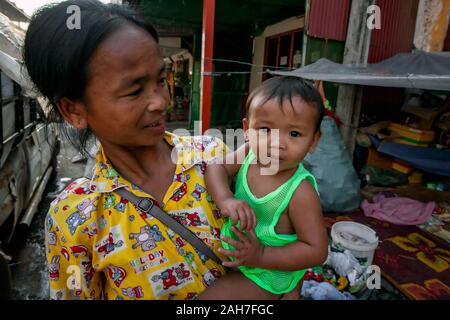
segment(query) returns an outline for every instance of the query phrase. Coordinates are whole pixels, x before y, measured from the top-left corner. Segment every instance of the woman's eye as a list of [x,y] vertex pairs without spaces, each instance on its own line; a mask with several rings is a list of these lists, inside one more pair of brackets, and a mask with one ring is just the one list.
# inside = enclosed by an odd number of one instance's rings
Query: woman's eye
[[144,90],[141,88],[138,89],[126,95],[127,96],[137,96]]
[[290,134],[290,136],[296,138],[301,136],[301,133],[297,131],[291,131]]
[[262,128],[261,128],[258,130],[265,133],[269,133],[270,132],[270,128],[264,127]]

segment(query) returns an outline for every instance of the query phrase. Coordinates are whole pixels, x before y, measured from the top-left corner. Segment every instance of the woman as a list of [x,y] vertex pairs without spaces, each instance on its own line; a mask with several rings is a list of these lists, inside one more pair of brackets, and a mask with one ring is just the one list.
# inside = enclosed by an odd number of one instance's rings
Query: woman
[[[73,182],[52,202],[46,222],[46,249],[49,266],[51,299],[193,299],[225,272],[223,267],[205,256],[159,221],[119,196],[116,191],[122,187],[139,197],[150,197],[155,205],[160,207],[199,236],[223,259],[217,251],[220,241],[218,232],[224,222],[205,189],[204,173],[207,161],[224,153],[223,143],[213,138],[179,137],[165,132],[165,111],[169,102],[165,66],[157,43],[158,37],[154,28],[133,11],[117,5],[105,5],[95,0],[71,0],[40,9],[32,18],[26,36],[24,50],[24,61],[30,76],[39,91],[48,99],[51,118],[64,121],[78,130],[78,136],[72,139],[82,151],[89,131],[101,142],[90,178],[82,178]],[[67,7],[77,5],[81,12],[79,29],[69,29]]]

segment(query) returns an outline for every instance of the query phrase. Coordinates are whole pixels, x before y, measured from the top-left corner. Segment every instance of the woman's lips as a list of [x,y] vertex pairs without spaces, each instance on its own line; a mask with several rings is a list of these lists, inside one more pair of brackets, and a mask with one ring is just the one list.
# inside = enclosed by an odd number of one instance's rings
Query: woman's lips
[[165,131],[165,121],[164,119],[160,119],[160,120],[151,124],[144,126],[144,129],[151,130],[155,132],[155,133],[158,132]]

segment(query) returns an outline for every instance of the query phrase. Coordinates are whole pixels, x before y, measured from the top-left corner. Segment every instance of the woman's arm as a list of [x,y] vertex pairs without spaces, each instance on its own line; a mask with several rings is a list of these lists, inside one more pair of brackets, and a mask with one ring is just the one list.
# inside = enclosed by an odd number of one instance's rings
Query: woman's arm
[[235,151],[228,154],[222,159],[220,161],[208,165],[205,174],[205,181],[208,192],[212,197],[214,201],[224,215],[230,217],[235,225],[239,220],[241,229],[253,229],[256,225],[256,218],[253,211],[246,202],[235,199],[230,189],[229,185],[231,181],[231,178],[235,176],[239,170],[247,154],[249,149],[247,144],[245,144]]
[[322,212],[319,198],[316,192],[309,182],[304,181],[297,189],[293,196],[289,205],[289,217],[296,231],[299,241],[282,247],[263,247],[252,231],[248,237],[238,230],[233,231],[240,237],[241,241],[237,241],[228,238],[223,239],[237,249],[236,251],[230,251],[222,249],[220,252],[230,256],[236,257],[236,261],[226,262],[226,266],[233,267],[241,265],[245,265],[267,269],[286,271],[294,271],[309,268],[321,264],[326,260],[328,252],[328,240],[323,220]]

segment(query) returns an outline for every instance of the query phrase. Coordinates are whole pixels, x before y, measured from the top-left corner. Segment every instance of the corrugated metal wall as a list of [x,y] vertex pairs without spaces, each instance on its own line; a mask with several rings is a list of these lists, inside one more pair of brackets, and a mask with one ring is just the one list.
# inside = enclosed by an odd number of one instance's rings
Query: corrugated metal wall
[[350,10],[351,0],[312,0],[310,5],[308,34],[313,37],[327,39],[342,41],[346,40],[349,16]]
[[[372,30],[370,50],[368,60],[369,63],[376,63],[389,58],[399,53],[410,52],[414,47],[414,38],[417,15],[419,0],[377,0],[376,4],[380,7],[381,13],[381,30],[376,29]],[[382,119],[388,119],[392,109],[398,109],[403,102],[404,96],[404,89],[398,88],[363,87],[363,113],[368,116],[375,114],[379,116],[383,115]]]
[[381,10],[381,30],[376,29],[372,30],[371,41],[368,62],[375,63],[391,57],[398,53],[409,52],[413,49],[413,45],[416,22],[419,0],[403,0],[399,1],[387,0],[378,0],[377,3]]

